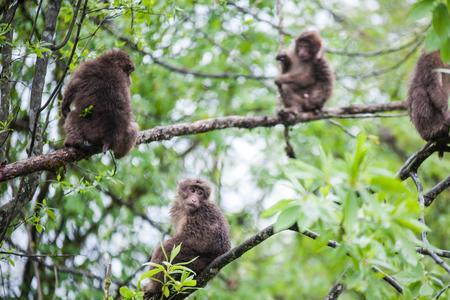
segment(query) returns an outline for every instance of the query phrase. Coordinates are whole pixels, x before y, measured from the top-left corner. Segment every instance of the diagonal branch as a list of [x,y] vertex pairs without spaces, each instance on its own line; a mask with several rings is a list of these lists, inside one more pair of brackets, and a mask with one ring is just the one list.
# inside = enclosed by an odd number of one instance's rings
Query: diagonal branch
[[[393,115],[376,114],[382,112],[405,110],[405,103],[399,101],[389,103],[369,105],[341,107],[342,108],[332,108],[316,113],[303,113],[284,119],[277,116],[230,116],[196,121],[191,123],[182,123],[165,126],[160,126],[140,132],[137,142],[137,144],[149,143],[157,141],[169,140],[175,137],[202,133],[229,128],[251,129],[259,127],[272,127],[283,124],[292,125],[319,120],[334,118],[363,118],[388,117]],[[35,172],[45,170],[54,170],[59,168],[70,162],[72,162],[87,158],[97,153],[100,153],[100,149],[91,149],[85,152],[72,148],[62,148],[51,153],[37,156],[5,165],[0,167],[0,182],[6,181],[21,176]]]
[[[222,268],[239,258],[245,253],[255,247],[275,234],[280,232],[274,232],[273,226],[268,226],[236,247],[230,250],[217,258],[208,265],[204,271],[197,276],[197,287],[203,287],[212,279],[217,275]],[[382,279],[392,286],[400,295],[403,291],[402,286],[392,277],[386,274],[377,267],[371,267],[374,272],[382,274]],[[196,290],[191,290],[183,294],[177,294],[169,299],[177,300],[184,299]],[[319,234],[307,230],[300,233],[312,239],[318,239]],[[334,240],[329,240],[326,245],[331,248],[336,248],[341,245]],[[295,225],[285,230],[300,232],[298,227]]]
[[425,202],[425,206],[427,206],[431,205],[437,196],[449,187],[450,187],[450,175],[443,180],[437,184],[427,192],[424,196]]

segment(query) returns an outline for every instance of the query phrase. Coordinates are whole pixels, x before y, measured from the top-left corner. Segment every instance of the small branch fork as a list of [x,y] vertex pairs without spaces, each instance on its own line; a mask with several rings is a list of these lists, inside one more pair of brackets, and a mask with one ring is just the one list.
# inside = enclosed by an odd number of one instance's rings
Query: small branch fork
[[[397,175],[401,180],[405,180],[412,176],[412,174],[416,174],[419,168],[433,153],[438,152],[450,152],[450,148],[447,144],[449,140],[446,139],[430,142],[429,142],[420,150],[407,159],[403,166],[400,169],[397,174]],[[450,176],[449,176],[437,184],[427,192],[423,195],[424,201],[424,206],[428,207],[432,204],[436,197],[450,186]]]
[[[426,250],[427,250],[430,257],[449,274],[450,274],[450,266],[449,266],[431,249],[432,247],[428,240],[426,231],[423,231],[421,235],[422,241]],[[425,200],[423,194],[423,188],[417,175],[417,173],[411,171],[410,175],[416,186],[418,193],[418,198],[421,209],[421,214],[420,219],[419,219],[422,224],[426,225],[425,220]]]
[[[390,103],[332,108],[324,110],[319,113],[303,113],[284,119],[278,116],[231,116],[202,120],[189,123],[182,123],[165,126],[160,126],[143,131],[141,131],[136,144],[150,143],[157,141],[169,140],[175,137],[202,133],[229,128],[251,129],[259,127],[273,127],[277,125],[292,125],[326,119],[337,118],[373,118],[399,116],[398,114],[379,114],[385,112],[405,110],[405,102],[392,102]],[[101,152],[100,149],[90,149],[84,152],[73,148],[63,148],[47,154],[34,156],[27,159],[11,163],[0,167],[0,182],[2,182],[39,171],[48,170],[55,170],[71,162],[80,160]]]

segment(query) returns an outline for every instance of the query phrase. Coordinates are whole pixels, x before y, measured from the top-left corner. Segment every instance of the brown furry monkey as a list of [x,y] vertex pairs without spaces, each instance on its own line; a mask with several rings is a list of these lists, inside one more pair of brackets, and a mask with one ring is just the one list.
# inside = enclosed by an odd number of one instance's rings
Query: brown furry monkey
[[[212,188],[211,184],[203,179],[193,178],[180,181],[177,188],[177,197],[170,210],[171,217],[171,221],[175,229],[175,235],[171,238],[165,241],[163,245],[165,251],[169,256],[173,247],[181,244],[181,250],[174,262],[186,262],[196,257],[198,258],[186,266],[191,269],[198,275],[203,270],[216,258],[226,252],[230,249],[229,226],[226,219],[220,209],[211,201]],[[144,299],[148,299],[161,292],[161,285],[159,282],[152,280],[144,287],[145,295]],[[154,252],[151,258],[151,262],[161,264],[165,258],[160,246]],[[161,274],[158,279],[162,281],[162,274]]]
[[301,34],[287,50],[283,50],[278,54],[276,58],[281,64],[281,74],[274,80],[277,86],[282,100],[283,108],[279,113],[283,115],[292,113],[316,111],[321,110],[326,101],[331,97],[333,86],[333,74],[329,64],[323,55],[323,48],[322,41],[318,33],[314,31],[306,31]]
[[424,53],[420,56],[413,74],[408,93],[407,102],[409,114],[412,122],[420,135],[424,140],[429,141],[445,138],[449,136],[450,120],[450,114],[448,110],[448,99],[450,91],[450,75],[434,70],[438,68],[448,68],[449,66],[444,64],[440,57],[439,51],[428,53]]
[[65,91],[62,103],[62,115],[65,120],[64,127],[66,137],[64,143],[66,147],[84,148],[88,145],[99,147],[105,152],[111,148],[116,158],[120,158],[126,155],[134,146],[137,138],[138,130],[137,124],[133,120],[131,106],[130,83],[130,75],[134,70],[134,66],[127,53],[121,50],[112,50],[91,61],[86,62],[79,66],[72,76],[70,81]]

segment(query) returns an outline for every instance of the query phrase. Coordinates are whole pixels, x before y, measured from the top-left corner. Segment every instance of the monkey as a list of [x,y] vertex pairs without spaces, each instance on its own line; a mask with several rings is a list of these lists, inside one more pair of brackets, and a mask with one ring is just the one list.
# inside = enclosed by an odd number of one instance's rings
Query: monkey
[[288,49],[282,49],[276,57],[281,66],[281,72],[275,80],[281,99],[283,107],[278,113],[281,115],[295,114],[301,112],[313,112],[320,111],[326,102],[332,95],[334,76],[328,61],[324,58],[322,40],[317,32],[313,31],[306,31],[299,35]]
[[[421,137],[426,141],[442,140],[448,138],[450,126],[450,114],[448,110],[448,99],[450,92],[450,75],[435,70],[438,68],[448,68],[449,65],[444,64],[440,57],[440,51],[435,51],[430,53],[422,53],[416,65],[408,91],[407,104],[410,119]],[[439,152],[439,156],[443,157],[443,152]]]
[[[189,178],[179,181],[177,188],[177,194],[176,199],[170,209],[171,222],[175,230],[174,236],[163,243],[164,250],[169,256],[172,249],[181,243],[181,249],[174,262],[186,262],[197,258],[186,266],[194,271],[197,275],[203,271],[214,259],[230,250],[231,246],[230,241],[228,222],[219,208],[212,200],[212,185],[205,180],[198,178]],[[161,293],[161,283],[152,279],[144,288],[145,295],[144,299],[150,299],[155,295]],[[151,262],[161,264],[165,259],[164,254],[161,247],[157,247],[151,258]],[[163,276],[160,272],[157,279],[163,282]]]
[[135,144],[138,132],[138,127],[134,120],[131,108],[131,101],[130,88],[131,82],[130,75],[134,70],[134,65],[127,53],[121,50],[114,49],[105,53],[93,60],[85,62],[78,67],[72,76],[65,91],[61,107],[66,137],[64,143],[66,147],[84,149],[88,146],[100,147],[104,153],[111,148],[116,158],[120,158],[126,155]]

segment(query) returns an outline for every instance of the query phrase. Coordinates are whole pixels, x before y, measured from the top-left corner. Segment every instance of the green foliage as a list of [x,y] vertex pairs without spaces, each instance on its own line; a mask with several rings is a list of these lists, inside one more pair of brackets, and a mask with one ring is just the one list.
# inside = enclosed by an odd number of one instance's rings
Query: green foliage
[[[195,272],[185,266],[195,261],[196,258],[186,262],[182,262],[174,263],[174,260],[181,250],[182,245],[180,244],[176,246],[171,250],[170,257],[168,257],[161,242],[161,248],[165,257],[165,261],[161,264],[153,263],[154,262],[145,263],[144,265],[153,267],[148,271],[144,272],[140,277],[138,281],[136,290],[132,290],[127,287],[120,287],[120,293],[124,300],[142,300],[144,294],[141,290],[141,285],[142,281],[151,279],[160,282],[162,286],[161,289],[161,299],[168,298],[173,295],[185,293],[190,290],[196,289],[197,282],[194,278]],[[160,280],[161,276],[161,272],[163,280]]]
[[[371,269],[373,265],[390,274],[401,274],[401,279],[410,278],[410,282],[404,281],[407,286],[417,284],[420,277],[424,275],[423,266],[415,250],[421,242],[415,237],[422,232],[431,230],[418,221],[419,208],[414,190],[410,190],[392,174],[388,175],[380,174],[380,170],[364,163],[366,157],[370,155],[368,142],[364,134],[360,134],[355,142],[353,154],[344,159],[334,158],[330,160],[329,154],[322,152],[320,156],[321,165],[328,165],[328,170],[350,170],[346,172],[332,172],[327,176],[306,161],[294,162],[285,170],[285,177],[298,193],[298,198],[282,200],[267,210],[261,215],[268,217],[279,211],[275,226],[276,230],[283,230],[297,223],[301,231],[310,230],[319,233],[324,238],[333,233],[340,245],[335,251],[340,255],[347,253],[350,258],[344,258],[342,263],[338,264],[347,288],[363,293],[370,299],[395,299],[391,286],[380,284],[368,284],[376,276]],[[423,287],[410,293],[414,297],[427,296],[431,289]],[[418,274],[419,266],[422,271]]]
[[83,118],[90,118],[92,115],[94,107],[94,105],[90,104],[92,105],[90,105],[85,108],[80,112],[80,116]]
[[[216,200],[224,210],[231,225],[232,244],[237,245],[265,226],[273,223],[278,233],[221,270],[220,276],[195,293],[195,299],[323,299],[332,285],[339,281],[346,283],[346,290],[339,299],[398,299],[399,295],[372,270],[373,266],[396,278],[404,288],[403,299],[430,299],[446,286],[449,276],[430,259],[416,253],[419,233],[428,229],[430,242],[438,248],[450,249],[447,191],[426,210],[427,228],[417,221],[419,214],[415,189],[411,183],[397,181],[394,174],[407,158],[424,144],[406,117],[387,118],[318,120],[291,126],[291,138],[298,160],[287,160],[281,126],[248,130],[226,129],[139,145],[123,159],[113,161],[110,156],[100,154],[60,168],[57,173],[43,172],[35,194],[22,214],[26,220],[14,220],[8,235],[12,232],[11,242],[0,245],[3,252],[27,252],[29,244],[37,254],[69,255],[45,258],[38,270],[44,299],[103,299],[96,279],[103,276],[105,255],[113,261],[111,296],[140,299],[142,293],[133,286],[119,288],[114,282],[139,282],[140,268],[162,236],[170,235],[168,207],[175,196],[176,181],[186,176],[200,176],[210,179],[216,186]],[[15,15],[13,41],[6,41],[8,25],[0,24],[0,46],[12,45],[11,75],[0,79],[0,84],[11,83],[9,111],[0,122],[0,135],[7,134],[0,163],[19,161],[27,157],[30,142],[29,119],[29,97],[36,70],[36,57],[49,56],[41,105],[45,104],[61,79],[64,84],[80,64],[114,47],[121,47],[129,53],[136,66],[131,86],[133,112],[141,130],[167,125],[225,116],[275,116],[276,88],[271,79],[256,80],[250,76],[274,76],[277,71],[275,53],[290,42],[290,36],[284,36],[282,46],[278,43],[279,31],[271,25],[279,23],[273,1],[235,2],[243,11],[227,1],[88,0],[88,16],[83,21],[77,46],[74,50],[78,21],[65,45],[55,52],[41,41],[49,0],[44,0],[37,16],[39,1],[20,1]],[[327,108],[405,100],[408,80],[423,46],[427,52],[440,49],[442,58],[448,62],[448,1],[429,0],[412,2],[385,0],[363,1],[293,1],[283,1],[283,29],[294,36],[306,28],[318,28],[328,50],[325,55],[335,70],[337,81]],[[0,288],[0,298],[37,299],[35,272],[27,259],[1,253],[0,264],[5,288]],[[40,128],[45,129],[43,153],[49,153],[62,146],[64,138],[60,113],[61,92],[40,114]],[[419,171],[426,191],[450,173],[449,155],[442,160],[431,156]],[[55,34],[55,44],[59,45],[68,34],[76,1],[62,1]],[[1,205],[17,197],[21,179],[0,184]],[[183,269],[185,286],[167,278],[167,291],[190,287],[192,274]],[[321,234],[316,240],[285,230],[294,225]],[[162,274],[178,264],[162,264],[153,271]],[[326,246],[328,240],[335,240],[341,244],[335,250]],[[63,73],[74,49],[68,73]],[[447,299],[450,292],[446,291],[440,298]],[[89,117],[92,107],[82,113]]]
[[450,63],[450,16],[448,2],[444,3],[438,0],[423,0],[415,3],[411,8],[407,17],[411,20],[417,20],[429,15],[432,14],[432,26],[428,31],[425,41],[425,48],[429,51],[440,50],[441,57],[445,63]]

